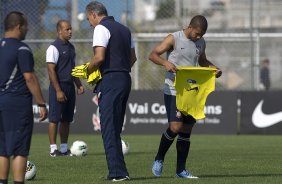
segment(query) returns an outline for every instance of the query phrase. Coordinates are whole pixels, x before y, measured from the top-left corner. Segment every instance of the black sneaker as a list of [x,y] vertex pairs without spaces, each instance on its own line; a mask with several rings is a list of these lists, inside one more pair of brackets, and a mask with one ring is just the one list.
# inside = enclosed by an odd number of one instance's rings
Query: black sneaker
[[56,157],[60,155],[60,152],[57,150],[52,151],[54,152],[50,152],[50,156],[52,157]]
[[129,176],[124,176],[120,177],[112,178],[111,181],[116,182],[128,180],[130,180]]
[[63,152],[60,152],[60,156],[72,156],[71,152],[68,148],[67,152],[61,153]]

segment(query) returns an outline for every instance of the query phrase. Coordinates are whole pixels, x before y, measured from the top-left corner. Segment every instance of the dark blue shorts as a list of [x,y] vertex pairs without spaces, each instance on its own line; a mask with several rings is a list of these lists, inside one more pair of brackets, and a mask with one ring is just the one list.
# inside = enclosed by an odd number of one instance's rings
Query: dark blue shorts
[[75,92],[75,88],[73,84],[69,84],[61,83],[60,86],[63,92],[64,92],[67,99],[66,101],[62,103],[57,101],[56,92],[53,86],[51,84],[49,87],[49,115],[48,117],[50,122],[58,123],[61,122],[72,122],[73,120],[75,105],[76,96]]
[[[30,99],[30,102],[26,103],[25,108],[16,108],[12,110],[9,108],[0,108],[0,156],[15,156],[19,155],[24,156],[28,156],[31,142],[33,127],[33,117],[32,104]],[[14,107],[18,105],[12,105],[20,102],[17,101],[10,101],[4,105]]]
[[167,112],[168,122],[182,122],[186,124],[193,125],[196,123],[196,120],[191,116],[190,115],[186,116],[179,111],[177,110],[176,105],[176,96],[168,95],[164,94],[164,98],[166,110]]

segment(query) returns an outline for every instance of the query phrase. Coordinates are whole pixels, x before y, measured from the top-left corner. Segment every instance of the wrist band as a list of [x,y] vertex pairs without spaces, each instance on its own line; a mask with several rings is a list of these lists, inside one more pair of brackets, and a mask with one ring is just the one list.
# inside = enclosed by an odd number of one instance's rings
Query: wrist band
[[46,104],[38,104],[38,107],[46,107]]

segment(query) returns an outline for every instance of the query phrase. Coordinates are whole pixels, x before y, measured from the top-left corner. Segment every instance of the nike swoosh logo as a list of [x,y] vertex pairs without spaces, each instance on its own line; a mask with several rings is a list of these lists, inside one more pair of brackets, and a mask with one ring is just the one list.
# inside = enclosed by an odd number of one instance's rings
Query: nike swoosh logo
[[263,102],[265,101],[261,100],[256,107],[252,115],[252,121],[255,126],[259,128],[264,128],[269,127],[278,123],[282,121],[282,111],[280,112],[275,113],[271,114],[267,114],[263,113],[262,108]]
[[198,91],[198,87],[193,87],[195,88],[192,88],[186,91],[189,91],[193,90]]

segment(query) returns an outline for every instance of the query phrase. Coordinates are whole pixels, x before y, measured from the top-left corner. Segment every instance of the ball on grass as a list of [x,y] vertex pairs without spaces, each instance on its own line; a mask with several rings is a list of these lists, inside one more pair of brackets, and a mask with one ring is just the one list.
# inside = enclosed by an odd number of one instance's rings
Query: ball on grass
[[32,161],[27,161],[26,171],[25,176],[25,180],[32,180],[36,177],[37,169],[35,165]]

